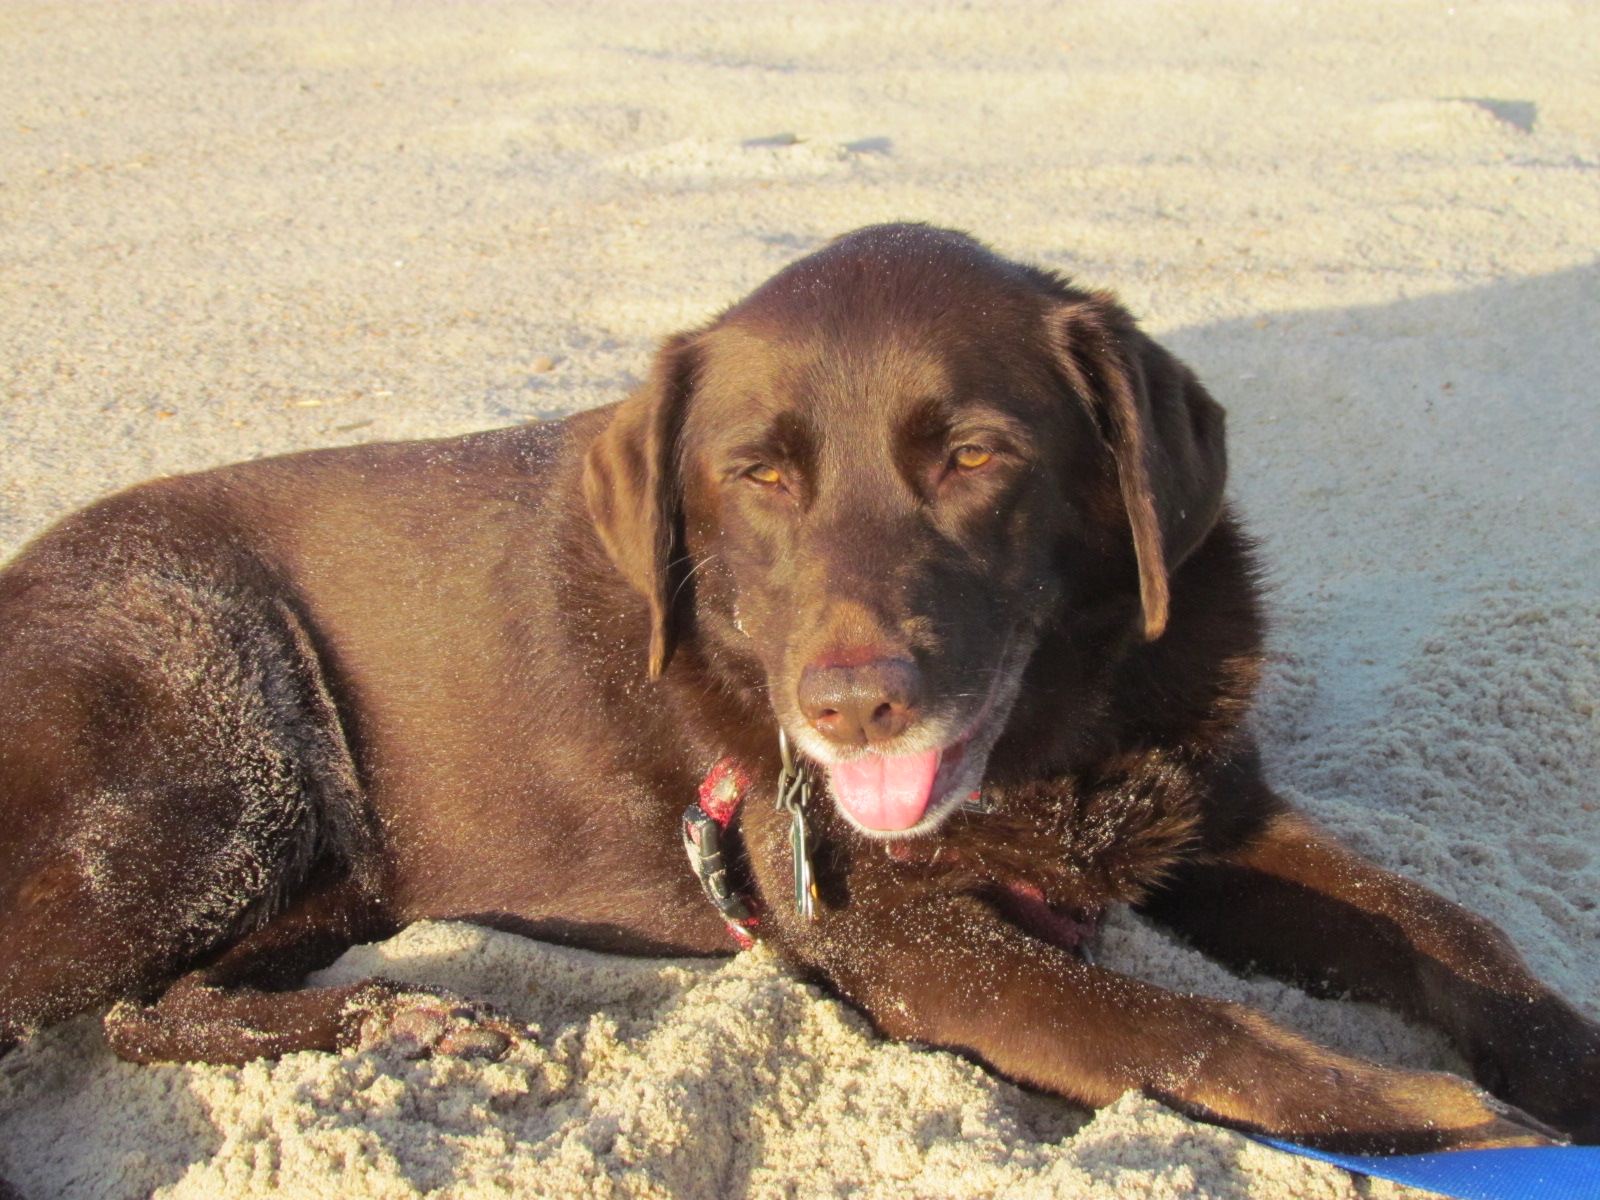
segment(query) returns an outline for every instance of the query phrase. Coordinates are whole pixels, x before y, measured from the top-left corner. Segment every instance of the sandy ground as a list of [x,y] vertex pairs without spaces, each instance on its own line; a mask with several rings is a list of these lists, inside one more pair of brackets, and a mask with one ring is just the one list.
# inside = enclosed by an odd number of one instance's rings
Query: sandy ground
[[[1595,382],[1600,306],[1600,7],[1537,5],[656,4],[652,5],[0,6],[0,552],[8,553],[64,511],[139,478],[305,447],[452,433],[565,413],[618,398],[641,373],[655,338],[707,315],[826,237],[872,221],[907,217],[967,228],[1009,252],[1115,288],[1231,409],[1235,497],[1274,564],[1275,651],[1259,720],[1274,779],[1356,847],[1495,918],[1551,981],[1599,1015],[1600,434]],[[1341,1197],[1396,1194],[1128,1099],[1092,1119],[997,1081],[957,1058],[877,1041],[852,1012],[787,978],[760,952],[718,965],[608,960],[455,925],[429,925],[346,956],[332,976],[382,972],[459,987],[540,1023],[546,1036],[496,1066],[305,1054],[241,1069],[135,1068],[111,1060],[90,1018],[41,1035],[0,1064],[0,1170],[35,1200],[207,1197],[910,1196]],[[1104,951],[1111,964],[1170,986],[1247,1000],[1328,1042],[1393,1062],[1449,1064],[1438,1040],[1379,1012],[1233,976],[1121,915]]]

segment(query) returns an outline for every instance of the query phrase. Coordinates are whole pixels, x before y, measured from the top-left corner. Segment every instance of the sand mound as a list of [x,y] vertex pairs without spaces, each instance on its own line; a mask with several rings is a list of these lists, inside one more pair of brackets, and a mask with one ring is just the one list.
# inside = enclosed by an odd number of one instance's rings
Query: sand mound
[[[110,1060],[91,1021],[39,1037],[8,1071],[11,1143],[30,1146],[17,1177],[49,1195],[116,1200],[154,1194],[173,1200],[215,1197],[775,1197],[801,1195],[1019,1197],[1037,1195],[1189,1198],[1203,1179],[1251,1181],[1232,1195],[1356,1196],[1340,1173],[1183,1120],[1134,1095],[1092,1119],[1050,1098],[1025,1093],[957,1057],[879,1040],[851,1009],[790,978],[760,949],[722,965],[620,959],[548,946],[465,925],[425,922],[386,943],[354,950],[319,978],[337,983],[373,974],[465,989],[540,1027],[540,1037],[494,1065],[446,1059],[416,1062],[375,1054],[301,1054],[241,1068],[136,1068]],[[99,1143],[91,1157],[82,1146],[83,1121],[94,1122]],[[138,1120],[106,1121],[120,1107]]]

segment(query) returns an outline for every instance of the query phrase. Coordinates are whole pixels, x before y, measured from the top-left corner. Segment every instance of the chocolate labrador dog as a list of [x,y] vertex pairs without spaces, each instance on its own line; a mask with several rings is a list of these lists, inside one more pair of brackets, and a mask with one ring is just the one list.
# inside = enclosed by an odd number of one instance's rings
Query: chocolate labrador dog
[[[1271,791],[1244,723],[1261,662],[1262,622],[1250,543],[1224,505],[1223,411],[1111,298],[1000,258],[963,234],[900,224],[860,230],[793,264],[707,326],[666,341],[644,386],[621,404],[564,420],[446,440],[311,452],[137,486],[68,518],[23,551],[0,579],[0,1041],[107,1003],[110,1045],[128,1059],[231,1061],[400,1038],[444,1052],[495,1053],[511,1032],[486,1010],[384,982],[302,991],[306,971],[420,918],[468,919],[574,945],[637,954],[714,955],[755,936],[862,1008],[886,1035],[966,1051],[1011,1078],[1095,1106],[1135,1087],[1203,1120],[1343,1149],[1391,1151],[1600,1139],[1600,1028],[1537,980],[1493,925],[1345,850]],[[1379,1066],[1323,1049],[1240,1006],[1166,991],[1092,964],[1096,914],[1129,903],[1223,963],[1394,1006],[1447,1031],[1479,1081]]]

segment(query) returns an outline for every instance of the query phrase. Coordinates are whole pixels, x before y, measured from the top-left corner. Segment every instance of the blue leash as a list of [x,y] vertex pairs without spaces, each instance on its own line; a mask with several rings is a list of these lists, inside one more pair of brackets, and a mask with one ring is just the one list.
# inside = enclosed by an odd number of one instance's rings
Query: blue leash
[[1329,1153],[1263,1137],[1260,1141],[1277,1149],[1338,1165],[1349,1171],[1430,1190],[1463,1200],[1600,1200],[1600,1147],[1559,1146],[1452,1151],[1403,1156],[1370,1156]]

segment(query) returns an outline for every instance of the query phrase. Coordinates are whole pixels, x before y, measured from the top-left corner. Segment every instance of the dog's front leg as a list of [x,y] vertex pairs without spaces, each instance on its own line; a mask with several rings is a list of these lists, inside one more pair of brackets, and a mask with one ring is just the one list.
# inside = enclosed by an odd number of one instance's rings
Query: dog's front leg
[[847,906],[826,913],[788,949],[826,975],[888,1035],[971,1053],[1013,1079],[1092,1105],[1102,1105],[1135,1088],[1201,1119],[1346,1151],[1403,1152],[1449,1147],[1534,1144],[1543,1139],[1516,1115],[1453,1075],[1386,1069],[1320,1048],[1243,1007],[1202,997],[1176,994],[1091,965],[1020,931],[979,898],[944,893],[881,903],[857,890]]
[[1600,1142],[1600,1028],[1533,976],[1503,933],[1493,924],[1417,884],[1378,867],[1341,846],[1297,813],[1281,813],[1241,847],[1217,861],[1185,864],[1144,910],[1232,967],[1256,969],[1321,991],[1383,1002],[1440,1027],[1463,1052],[1479,1082],[1502,1098],[1583,1142]]

